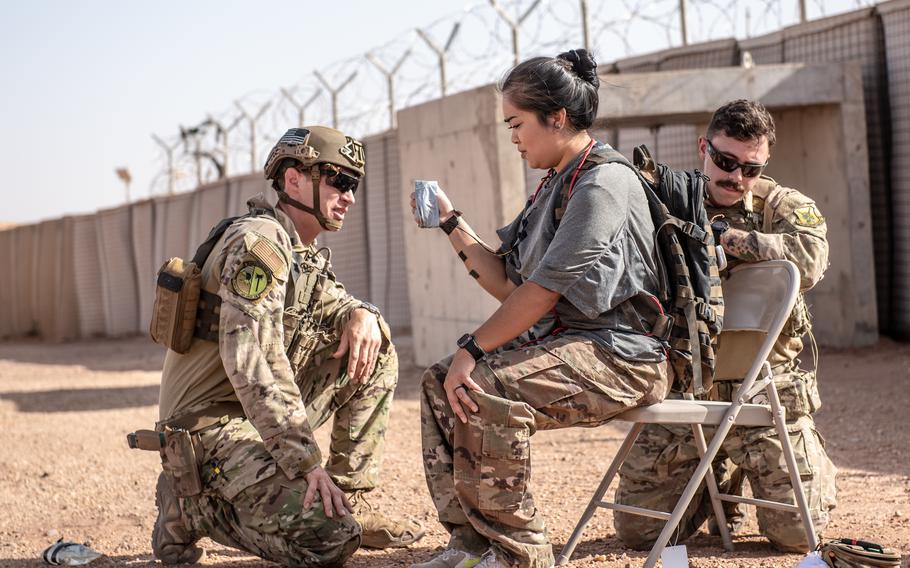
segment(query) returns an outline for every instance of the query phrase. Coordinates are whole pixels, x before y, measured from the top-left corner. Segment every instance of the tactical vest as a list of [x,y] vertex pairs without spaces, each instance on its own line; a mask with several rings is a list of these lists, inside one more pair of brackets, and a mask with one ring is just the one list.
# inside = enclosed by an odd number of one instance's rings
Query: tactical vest
[[[284,337],[284,346],[292,367],[295,371],[306,364],[320,342],[328,342],[331,331],[314,319],[313,314],[321,295],[329,270],[329,262],[320,249],[307,254],[293,253],[290,273],[287,284],[283,317]],[[218,294],[202,289],[200,295],[193,333],[194,338],[218,343],[221,299]],[[224,219],[215,226],[197,250],[192,261],[201,268],[226,229],[240,219],[262,215],[275,218],[273,212],[267,209],[253,209],[249,214]]]
[[[654,226],[660,284],[660,298],[641,294],[626,301],[618,307],[628,313],[630,322],[646,324],[639,332],[660,338],[669,344],[669,359],[675,373],[675,389],[701,394],[709,390],[713,382],[715,367],[715,353],[723,319],[723,298],[715,248],[704,204],[706,189],[704,176],[699,172],[674,171],[665,165],[654,163],[647,148],[643,145],[635,148],[633,164],[617,151],[609,147],[592,149],[579,167],[579,171],[586,171],[601,164],[620,163],[630,168],[638,177],[647,199]],[[571,198],[575,175],[560,188],[561,199],[553,214],[558,227]],[[642,314],[651,321],[641,323]]]
[[[784,187],[770,177],[763,174],[753,187],[750,193],[744,196],[742,203],[743,210],[745,214],[746,230],[753,230],[768,234],[774,234],[773,226],[776,214],[786,197],[797,190],[790,188]],[[786,341],[785,337],[799,338],[812,331],[808,307],[801,292],[793,309],[781,332],[782,339],[777,343]]]

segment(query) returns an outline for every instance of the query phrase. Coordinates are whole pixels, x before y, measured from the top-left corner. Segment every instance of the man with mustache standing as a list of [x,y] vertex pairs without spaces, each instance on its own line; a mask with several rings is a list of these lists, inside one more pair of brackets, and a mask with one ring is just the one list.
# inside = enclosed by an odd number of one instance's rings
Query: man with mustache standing
[[[708,180],[707,208],[715,238],[732,264],[785,258],[795,263],[800,273],[802,292],[812,288],[821,278],[829,263],[825,220],[813,200],[794,189],[783,187],[771,178],[761,175],[776,139],[773,118],[760,102],[736,99],[715,111],[704,137],[699,137],[699,154]],[[808,308],[802,293],[769,358],[776,388],[786,409],[788,428],[815,528],[820,533],[828,523],[829,511],[836,505],[835,468],[825,452],[823,440],[816,430],[812,415],[821,405],[816,382],[816,360],[808,371],[800,368],[799,356],[811,328]],[[646,426],[620,472],[615,502],[671,512],[700,458],[689,427]],[[795,503],[794,497],[778,437],[774,429],[737,427],[727,438],[718,455],[714,468],[722,493],[740,493],[746,477],[756,498]],[[760,507],[757,511],[760,532],[782,551],[808,551],[808,540],[798,514]],[[616,512],[614,518],[618,536],[632,548],[650,548],[664,526],[662,521]],[[707,518],[711,532],[717,531],[708,493],[703,483],[680,523],[674,540],[680,542],[696,532]],[[730,401],[740,381],[717,381],[707,397],[712,400]],[[733,533],[743,525],[743,508],[725,503],[728,525]],[[766,402],[764,393],[757,395],[753,402]]]

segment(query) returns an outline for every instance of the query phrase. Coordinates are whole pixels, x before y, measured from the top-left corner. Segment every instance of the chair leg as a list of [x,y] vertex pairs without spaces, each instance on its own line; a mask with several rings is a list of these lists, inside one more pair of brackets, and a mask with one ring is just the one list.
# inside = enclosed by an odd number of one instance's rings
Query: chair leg
[[775,425],[789,471],[795,498],[807,537],[809,545],[809,550],[815,550],[818,546],[818,540],[801,481],[795,457],[786,424],[785,410],[781,405],[775,386],[772,382],[766,389],[772,410]]
[[556,565],[561,566],[567,564],[577,545],[587,525],[592,518],[610,485],[644,427],[644,423],[634,423],[600,483],[596,491],[582,515],[566,544],[560,552],[556,560]]
[[[722,501],[720,499],[720,492],[713,471],[713,466],[709,466],[705,479],[711,502],[713,511],[715,515],[725,551],[732,552],[734,549],[731,536],[728,528]],[[704,458],[706,451],[706,443],[702,426],[699,424],[692,424],[693,432],[700,457]]]
[[744,402],[741,397],[736,398],[718,426],[713,438],[699,464],[693,473],[664,528],[655,542],[643,568],[653,568],[659,559],[662,552],[682,518],[700,484],[704,480],[714,458],[717,454],[725,438],[734,424]]

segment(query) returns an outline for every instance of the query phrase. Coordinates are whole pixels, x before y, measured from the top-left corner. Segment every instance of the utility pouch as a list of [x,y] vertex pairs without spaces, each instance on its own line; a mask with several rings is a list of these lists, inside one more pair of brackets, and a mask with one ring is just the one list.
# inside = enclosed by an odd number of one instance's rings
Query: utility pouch
[[878,544],[854,539],[840,539],[821,544],[819,548],[821,558],[832,568],[898,568],[901,564],[901,554],[896,550],[884,547]]
[[178,353],[186,353],[192,344],[201,289],[201,271],[195,262],[186,263],[182,258],[174,257],[165,262],[158,273],[153,313],[150,326],[150,335],[154,341]]
[[132,449],[136,449],[148,451],[155,451],[160,452],[166,443],[166,438],[164,432],[149,430],[139,430],[127,434],[127,440],[128,446]]
[[161,450],[162,465],[163,471],[177,497],[190,497],[200,494],[202,490],[202,484],[193,441],[189,432],[185,430],[175,430],[166,428],[164,432],[166,441]]

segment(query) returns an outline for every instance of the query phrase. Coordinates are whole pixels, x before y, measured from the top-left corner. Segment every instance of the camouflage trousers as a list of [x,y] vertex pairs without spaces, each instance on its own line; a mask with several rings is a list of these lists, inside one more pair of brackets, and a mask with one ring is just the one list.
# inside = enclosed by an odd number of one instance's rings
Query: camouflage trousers
[[[303,500],[308,485],[304,477],[289,479],[265,448],[257,430],[246,420],[239,417],[220,427],[198,434],[203,453],[201,471],[204,489],[200,496],[182,499],[183,510],[193,532],[200,536],[207,536],[224,545],[244,550],[282,565],[311,567],[340,566],[360,545],[360,527],[350,515],[340,518],[326,518],[320,498],[308,509],[304,509]],[[346,373],[347,358],[330,359],[337,345],[321,350],[310,366],[302,370],[297,379],[310,421],[314,430],[333,416],[330,451],[325,469],[345,492],[376,487],[385,431],[398,374],[397,354],[391,345],[380,355],[375,371],[362,385],[352,385]]]
[[[671,512],[699,461],[699,455],[689,426],[646,425],[620,471],[620,481],[614,499],[618,503]],[[814,374],[798,370],[782,372],[775,368],[774,381],[787,415],[787,425],[802,483],[816,531],[821,533],[829,519],[829,511],[836,506],[835,478],[837,470],[826,454],[823,440],[816,430],[811,414],[820,406]],[[795,500],[779,438],[774,428],[734,427],[721,447],[713,466],[720,490],[725,493],[741,494],[744,478],[748,479],[755,498],[794,504]],[[805,552],[810,546],[798,514],[766,508],[756,508],[760,533],[782,550]],[[628,546],[638,549],[649,549],[663,528],[663,521],[616,512],[613,517],[618,537]],[[670,542],[681,542],[696,532],[706,519],[714,516],[708,492],[703,482]],[[738,381],[717,382],[707,398],[729,402],[739,385]],[[723,503],[728,520],[743,517],[743,506]],[[750,402],[768,403],[763,391]],[[706,439],[711,440],[712,428],[705,428]]]
[[500,351],[479,362],[471,376],[486,393],[469,393],[480,409],[470,414],[466,425],[455,417],[442,388],[451,357],[431,367],[424,373],[421,413],[423,457],[426,479],[441,523],[451,534],[449,546],[480,555],[491,547],[520,567],[549,568],[555,562],[544,524],[528,486],[530,478],[530,436],[540,429],[546,430],[574,426],[597,427],[624,410],[662,400],[668,389],[668,363],[627,362],[588,339],[561,335],[533,345]]

